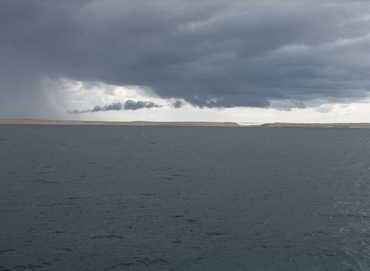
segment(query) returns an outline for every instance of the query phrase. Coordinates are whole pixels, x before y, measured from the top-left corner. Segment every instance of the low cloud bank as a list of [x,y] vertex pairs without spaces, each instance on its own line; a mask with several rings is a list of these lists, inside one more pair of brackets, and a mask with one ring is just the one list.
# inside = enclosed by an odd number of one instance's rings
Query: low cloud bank
[[114,111],[129,110],[133,110],[157,108],[161,107],[162,106],[149,101],[138,101],[128,100],[124,103],[118,102],[102,106],[98,106],[98,105],[91,109],[83,110],[78,110],[78,109],[70,111],[68,112],[75,114],[79,114],[97,112]]

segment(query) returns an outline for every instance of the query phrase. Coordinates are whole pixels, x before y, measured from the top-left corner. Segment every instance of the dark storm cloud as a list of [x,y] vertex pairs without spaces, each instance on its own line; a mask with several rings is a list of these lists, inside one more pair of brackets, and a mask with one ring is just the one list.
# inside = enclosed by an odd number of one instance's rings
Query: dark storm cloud
[[128,100],[124,103],[122,103],[118,102],[107,105],[101,106],[95,106],[94,108],[85,110],[76,110],[70,111],[70,113],[77,114],[87,113],[96,112],[112,111],[131,110],[137,110],[147,108],[145,109],[158,108],[162,106],[149,101],[138,101]]
[[0,88],[1,95],[0,113],[16,111],[14,104],[23,104],[31,108],[37,108],[46,101],[41,99],[40,80],[44,78],[95,81],[121,85],[139,85],[149,87],[162,97],[183,99],[197,106],[216,107],[250,106],[263,107],[271,106],[270,100],[290,101],[289,106],[299,105],[314,100],[322,101],[353,100],[367,96],[370,89],[369,71],[370,65],[370,16],[370,3],[366,1],[344,0],[262,0],[258,1],[194,0],[158,0],[154,1],[140,0],[136,1],[120,0],[49,0],[1,0],[0,5]]

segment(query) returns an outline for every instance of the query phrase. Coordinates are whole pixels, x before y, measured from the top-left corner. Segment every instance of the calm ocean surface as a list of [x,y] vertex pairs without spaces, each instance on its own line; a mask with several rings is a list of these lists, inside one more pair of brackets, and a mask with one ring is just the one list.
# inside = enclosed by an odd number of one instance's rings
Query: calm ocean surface
[[370,129],[193,128],[157,127],[94,127],[0,126],[0,270],[56,270],[61,271],[118,270],[249,270],[253,271],[276,270],[286,271],[293,270],[370,270]]

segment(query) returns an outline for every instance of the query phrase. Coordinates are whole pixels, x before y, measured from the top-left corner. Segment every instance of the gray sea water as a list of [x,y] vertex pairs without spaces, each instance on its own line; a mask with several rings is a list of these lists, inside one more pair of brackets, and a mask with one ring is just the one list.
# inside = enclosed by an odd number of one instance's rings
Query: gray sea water
[[0,126],[0,271],[11,270],[110,270],[114,271],[123,270],[261,270],[370,270],[370,129],[310,129],[251,128],[101,127]]

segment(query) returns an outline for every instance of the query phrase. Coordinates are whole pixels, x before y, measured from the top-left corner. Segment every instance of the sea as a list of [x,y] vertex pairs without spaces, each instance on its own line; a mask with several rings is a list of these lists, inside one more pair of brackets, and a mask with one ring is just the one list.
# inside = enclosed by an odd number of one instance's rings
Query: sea
[[45,270],[57,271],[130,270],[177,270],[224,271],[245,270],[255,271],[326,270],[341,271],[370,270],[370,129],[270,128],[247,127],[233,128],[211,127],[118,127],[92,126],[42,126],[2,125],[0,129],[0,271]]

